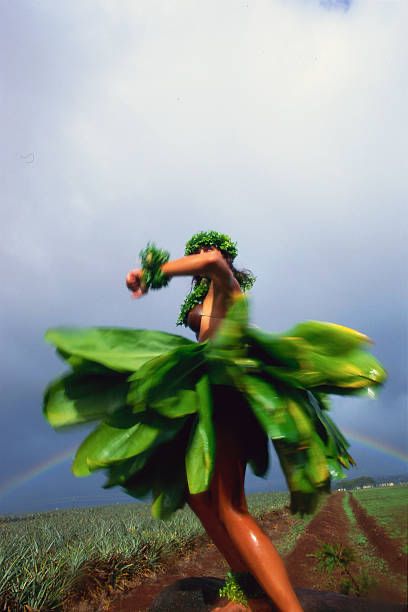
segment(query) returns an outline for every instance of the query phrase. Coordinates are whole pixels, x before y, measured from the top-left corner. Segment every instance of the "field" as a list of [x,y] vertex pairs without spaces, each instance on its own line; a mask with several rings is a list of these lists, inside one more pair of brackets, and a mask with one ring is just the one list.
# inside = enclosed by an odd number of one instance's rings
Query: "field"
[[407,552],[408,512],[408,486],[399,486],[395,487],[387,487],[386,494],[382,488],[361,489],[352,493],[369,515],[373,517],[385,530],[391,538],[400,542],[403,549]]
[[[180,511],[168,522],[155,521],[150,516],[149,507],[141,504],[130,504],[118,506],[53,512],[23,517],[19,519],[0,518],[0,609],[7,610],[120,610],[145,610],[154,597],[168,582],[171,566],[171,578],[198,575],[225,576],[227,568],[215,547],[208,542],[198,521],[188,509]],[[380,600],[404,602],[406,598],[404,572],[406,557],[403,550],[407,541],[407,528],[395,525],[401,515],[408,487],[356,491],[351,494],[334,493],[314,516],[303,519],[291,516],[286,507],[289,497],[285,494],[260,494],[249,496],[250,508],[285,559],[294,586],[343,592]],[[326,560],[336,560],[344,549],[351,551],[346,573],[339,564],[330,570]],[[378,524],[370,514],[378,518]]]
[[[180,510],[171,521],[164,522],[151,519],[149,505],[133,504],[84,509],[77,509],[38,514],[14,520],[0,517],[0,609],[23,609],[24,605],[37,609],[55,609],[74,594],[95,590],[102,581],[112,590],[119,588],[130,579],[151,572],[168,555],[187,550],[203,532],[201,525],[189,509]],[[249,498],[252,512],[259,517],[268,510],[283,507],[288,501],[287,494],[255,494]]]

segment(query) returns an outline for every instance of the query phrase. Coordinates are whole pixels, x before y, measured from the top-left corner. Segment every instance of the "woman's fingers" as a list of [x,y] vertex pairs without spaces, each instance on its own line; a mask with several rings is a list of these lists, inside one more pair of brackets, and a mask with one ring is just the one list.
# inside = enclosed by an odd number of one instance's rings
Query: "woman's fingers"
[[127,274],[126,279],[126,285],[130,291],[135,291],[140,287],[141,279],[141,271],[139,270],[132,270]]
[[143,296],[147,291],[146,287],[143,283],[143,269],[134,269],[129,272],[126,277],[126,285],[128,289],[132,292],[132,298],[137,299]]

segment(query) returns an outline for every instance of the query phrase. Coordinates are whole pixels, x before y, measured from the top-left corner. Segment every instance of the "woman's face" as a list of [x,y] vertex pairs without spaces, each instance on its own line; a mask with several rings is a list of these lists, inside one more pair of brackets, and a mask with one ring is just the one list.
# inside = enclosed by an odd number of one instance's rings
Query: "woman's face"
[[215,250],[217,249],[213,246],[205,246],[200,249],[199,254],[200,254],[211,251]]

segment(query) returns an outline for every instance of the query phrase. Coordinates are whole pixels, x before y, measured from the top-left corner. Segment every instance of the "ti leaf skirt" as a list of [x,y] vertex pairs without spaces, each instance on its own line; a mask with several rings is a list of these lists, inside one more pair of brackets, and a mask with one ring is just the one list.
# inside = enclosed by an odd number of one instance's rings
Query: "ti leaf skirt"
[[330,491],[330,477],[342,478],[343,470],[355,463],[347,451],[348,443],[329,416],[328,394],[354,395],[373,391],[387,378],[384,369],[366,349],[370,339],[357,331],[334,324],[312,321],[301,323],[283,335],[266,333],[248,324],[248,300],[243,296],[235,301],[213,339],[199,344],[180,336],[156,331],[109,328],[58,328],[49,330],[45,336],[71,368],[69,372],[51,383],[44,394],[44,416],[55,429],[95,421],[99,423],[78,448],[72,469],[76,476],[87,476],[96,470],[105,470],[107,477],[105,487],[121,486],[128,493],[137,498],[153,497],[152,515],[159,518],[167,518],[185,503],[187,490],[194,494],[209,489],[216,458],[215,421],[218,415],[248,424],[248,442],[242,450],[255,475],[265,476],[269,464],[268,438],[273,442],[291,494],[291,511],[304,513],[313,510],[319,493]]

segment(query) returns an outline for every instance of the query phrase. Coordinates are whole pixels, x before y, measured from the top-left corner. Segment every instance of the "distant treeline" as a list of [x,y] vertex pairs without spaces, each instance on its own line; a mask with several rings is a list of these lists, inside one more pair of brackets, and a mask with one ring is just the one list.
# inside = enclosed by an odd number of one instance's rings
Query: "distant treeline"
[[391,476],[385,476],[377,477],[363,476],[353,479],[347,479],[333,482],[333,490],[340,489],[351,489],[360,488],[364,486],[377,486],[391,482],[395,484],[404,484],[408,483],[408,475],[395,475]]

